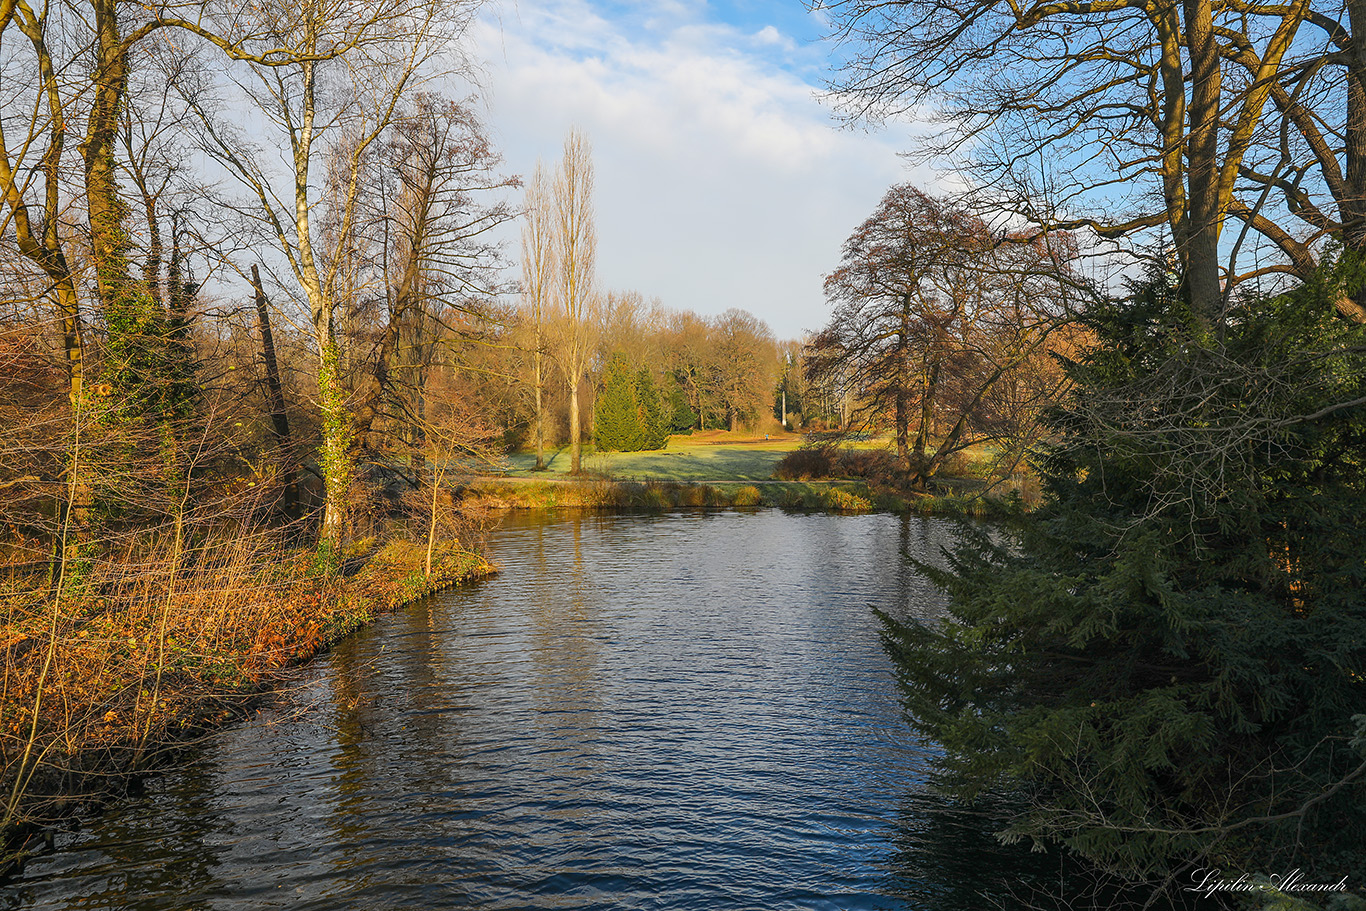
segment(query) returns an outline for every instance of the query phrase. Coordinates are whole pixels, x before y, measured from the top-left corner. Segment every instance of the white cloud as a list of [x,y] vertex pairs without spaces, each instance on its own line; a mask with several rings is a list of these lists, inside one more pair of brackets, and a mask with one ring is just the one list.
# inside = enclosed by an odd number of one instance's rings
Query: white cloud
[[796,44],[791,38],[780,33],[777,28],[771,25],[767,25],[753,35],[754,40],[760,45],[775,45],[790,52],[796,50]]
[[889,184],[911,178],[896,153],[908,144],[909,131],[875,134],[839,130],[816,99],[818,87],[811,82],[823,49],[796,41],[773,24],[743,28],[705,19],[706,3],[679,0],[636,3],[611,17],[588,0],[549,0],[503,13],[501,24],[489,18],[477,28],[478,49],[489,66],[490,118],[512,169],[528,174],[537,156],[553,165],[568,126],[580,125],[594,142],[598,186],[599,280],[605,288],[634,288],[675,308],[715,314],[735,305],[756,313],[785,338],[819,328],[826,319],[821,276],[835,267],[843,238],[870,213]]

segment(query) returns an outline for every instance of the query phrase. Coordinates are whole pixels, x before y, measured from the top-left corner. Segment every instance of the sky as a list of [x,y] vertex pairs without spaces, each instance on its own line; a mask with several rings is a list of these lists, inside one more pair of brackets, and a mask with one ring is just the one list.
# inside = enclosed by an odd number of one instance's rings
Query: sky
[[[911,146],[915,125],[896,124],[874,131],[842,127],[820,97],[832,52],[820,21],[797,0],[636,0],[500,0],[487,7],[473,30],[473,53],[481,61],[489,127],[510,171],[527,177],[540,157],[549,169],[559,160],[565,133],[572,125],[584,130],[594,149],[600,290],[634,290],[673,309],[713,315],[737,306],[765,320],[781,340],[820,330],[829,316],[822,292],[823,276],[837,268],[842,242],[873,210],[890,185],[908,180],[933,190],[933,172],[909,168],[899,154]],[[517,229],[509,233],[508,254],[518,259]]]

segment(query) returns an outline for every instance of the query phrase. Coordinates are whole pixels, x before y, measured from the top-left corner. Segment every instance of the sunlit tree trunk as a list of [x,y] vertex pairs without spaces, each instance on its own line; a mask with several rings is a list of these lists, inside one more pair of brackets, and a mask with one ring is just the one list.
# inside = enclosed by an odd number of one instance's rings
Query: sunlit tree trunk
[[912,380],[910,374],[910,362],[911,294],[907,292],[902,295],[902,303],[897,337],[896,368],[898,375],[897,387],[894,392],[895,400],[894,418],[898,459],[903,469],[909,468],[909,449],[908,440],[909,434],[910,388]]
[[115,154],[120,103],[127,84],[127,52],[119,31],[116,0],[94,0],[92,7],[95,30],[95,66],[91,108],[88,116],[86,135],[81,147],[84,162],[89,223],[99,297],[106,308],[119,305],[130,292],[127,256],[128,241],[125,224],[126,206],[118,194]]
[[[324,288],[313,243],[313,230],[310,220],[310,173],[314,150],[316,107],[316,62],[306,59],[299,64],[301,77],[300,120],[291,137],[293,174],[293,222],[297,255],[296,272],[309,303],[315,353],[318,359],[317,379],[322,438],[319,449],[319,461],[324,484],[324,501],[320,540],[335,547],[341,545],[345,532],[347,495],[352,477],[351,449],[352,435],[351,417],[346,407],[346,391],[340,368],[340,351],[336,339],[334,305]],[[307,51],[317,44],[316,24],[311,19],[303,47]]]
[[581,423],[579,382],[571,381],[569,390],[570,396],[570,436],[571,458],[571,473],[578,474],[581,469],[582,435]]
[[540,321],[537,325],[536,339],[537,349],[534,355],[535,388],[534,392],[535,404],[535,422],[534,433],[535,455],[535,467],[537,471],[545,469],[544,448],[544,434],[543,377]]
[[[1346,116],[1344,138],[1345,179],[1339,202],[1344,247],[1351,251],[1366,252],[1366,0],[1347,0],[1345,5],[1350,27],[1350,44],[1345,54],[1347,61],[1346,96]],[[1366,322],[1366,288],[1361,288],[1350,301],[1339,304],[1339,310],[1358,322]]]

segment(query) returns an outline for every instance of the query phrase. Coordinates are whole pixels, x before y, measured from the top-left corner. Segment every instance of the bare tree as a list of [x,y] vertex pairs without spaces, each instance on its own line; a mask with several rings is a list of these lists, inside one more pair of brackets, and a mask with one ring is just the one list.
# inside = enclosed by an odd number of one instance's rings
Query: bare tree
[[1078,280],[1069,266],[1075,252],[1063,234],[1041,235],[1000,244],[987,225],[959,203],[933,197],[907,184],[891,188],[874,214],[846,241],[841,267],[827,278],[826,291],[835,308],[830,324],[810,343],[806,368],[812,382],[836,385],[853,396],[855,425],[877,424],[889,416],[895,432],[898,457],[916,489],[923,489],[950,455],[978,443],[1016,437],[1032,420],[1052,389],[1036,382],[1050,335],[1067,321]]
[[536,458],[535,468],[539,471],[545,468],[544,450],[545,442],[544,385],[545,324],[556,267],[552,237],[551,189],[539,158],[525,191],[524,218],[521,235],[522,263],[523,276],[521,290],[525,314],[531,323],[532,336],[534,408],[533,434]]
[[362,194],[365,215],[357,221],[356,237],[347,241],[363,265],[378,272],[373,278],[357,277],[352,284],[369,290],[353,311],[350,356],[357,440],[373,456],[399,445],[418,457],[428,406],[427,379],[433,365],[451,360],[462,337],[484,334],[489,299],[500,289],[501,248],[487,238],[493,228],[515,217],[501,193],[519,182],[498,172],[501,163],[471,105],[423,93],[402,109],[377,154],[371,156],[368,181],[380,189]]
[[[273,129],[288,166],[281,176],[267,166],[265,151],[255,148],[198,97],[186,99],[201,121],[203,146],[241,182],[252,201],[244,207],[277,243],[309,311],[315,351],[322,438],[319,457],[326,493],[320,539],[335,545],[344,537],[346,496],[353,474],[351,449],[354,435],[338,342],[338,313],[356,289],[346,287],[349,245],[358,213],[367,156],[392,124],[404,99],[417,89],[445,45],[456,38],[474,7],[450,7],[428,0],[386,0],[376,3],[343,0],[326,5],[310,2],[299,8],[254,7],[241,15],[267,19],[272,26],[260,40],[245,43],[250,50],[234,54],[241,66],[230,73],[242,99],[250,102]],[[330,192],[325,193],[315,171],[321,157],[329,161]],[[321,223],[331,220],[330,244],[320,248]]]
[[580,400],[580,386],[587,372],[595,346],[598,293],[595,286],[596,233],[592,200],[594,181],[591,148],[586,136],[577,128],[571,130],[565,140],[563,158],[553,184],[554,245],[556,269],[555,298],[559,317],[556,344],[558,363],[569,388],[571,472],[577,474],[581,471],[582,430]]
[[[853,53],[834,88],[846,112],[855,117],[880,116],[932,104],[950,128],[929,151],[964,152],[990,185],[1011,188],[994,200],[1048,228],[1089,228],[1112,239],[1160,227],[1170,231],[1197,315],[1208,324],[1217,321],[1227,301],[1224,288],[1249,275],[1236,262],[1241,243],[1223,244],[1226,219],[1232,213],[1274,241],[1279,227],[1239,194],[1239,187],[1299,186],[1298,162],[1286,159],[1269,176],[1254,173],[1249,151],[1258,143],[1284,146],[1266,115],[1273,95],[1287,112],[1312,100],[1296,90],[1326,63],[1322,42],[1299,36],[1308,22],[1337,37],[1342,27],[1320,15],[1307,0],[1285,4],[1217,3],[1213,0],[1149,3],[1108,0],[1020,5],[997,0],[908,0],[892,4],[871,0],[835,0],[822,6]],[[1317,115],[1304,111],[1300,120],[1308,127]],[[1340,124],[1329,103],[1328,124]]]
[[[844,366],[845,381],[859,390],[862,410],[876,415],[891,412],[899,460],[908,470],[911,465],[910,428],[918,426],[914,448],[917,462],[924,459],[926,436],[936,411],[936,397],[954,371],[948,337],[972,322],[978,300],[970,291],[975,264],[989,254],[993,242],[987,227],[963,208],[932,197],[909,185],[898,185],[888,192],[876,212],[846,241],[841,267],[825,279],[826,295],[836,306],[830,325],[812,342],[810,370],[817,377]],[[918,400],[921,413],[913,422],[911,411]]]

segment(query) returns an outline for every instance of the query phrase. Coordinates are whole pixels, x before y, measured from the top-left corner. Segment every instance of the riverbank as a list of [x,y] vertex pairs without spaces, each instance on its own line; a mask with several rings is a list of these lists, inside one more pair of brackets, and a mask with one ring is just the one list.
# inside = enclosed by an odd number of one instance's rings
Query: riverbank
[[799,475],[784,481],[783,467],[792,455],[805,452],[806,437],[788,433],[759,436],[720,431],[671,436],[665,449],[637,452],[598,452],[586,445],[581,476],[570,475],[568,447],[546,450],[546,469],[536,472],[531,452],[508,455],[506,472],[471,481],[462,493],[467,500],[496,508],[532,509],[563,508],[650,510],[696,507],[763,507],[848,513],[873,512],[935,516],[988,516],[998,511],[1002,500],[1017,492],[1027,507],[1037,501],[1039,492],[1033,478],[1025,474],[993,483],[996,454],[986,449],[959,453],[925,494],[898,486],[895,471],[887,470],[887,440],[872,439],[847,442],[840,451],[881,457],[854,460],[872,470],[836,471],[829,476]]
[[690,509],[668,515],[532,510],[511,511],[490,535],[490,549],[506,570],[495,580],[428,600],[349,639],[280,710],[242,720],[141,799],[120,802],[33,864],[11,891],[16,908],[133,907],[176,909],[298,907],[448,911],[501,908],[715,908],[797,909],[820,899],[853,907],[929,904],[939,911],[977,911],[980,889],[1026,877],[1010,856],[1057,879],[1057,867],[1023,846],[999,847],[984,805],[960,815],[923,785],[926,750],[900,737],[906,726],[870,603],[924,610],[933,594],[906,559],[933,561],[955,533],[948,523],[890,516]]
[[333,559],[312,550],[282,550],[265,542],[235,541],[184,553],[151,552],[135,562],[89,566],[68,583],[56,606],[36,592],[16,589],[6,593],[0,636],[3,690],[0,706],[0,744],[4,813],[0,829],[0,876],[41,843],[46,829],[80,807],[135,786],[139,774],[161,766],[190,740],[240,715],[289,668],[314,657],[379,614],[396,609],[456,583],[490,576],[497,570],[482,557],[451,545],[435,549],[428,573],[426,547],[405,541],[356,543]]
[[961,494],[950,488],[940,494],[908,495],[878,490],[864,481],[723,481],[705,482],[652,480],[642,481],[601,478],[570,479],[482,478],[469,483],[460,494],[462,501],[494,509],[549,509],[564,508],[642,510],[669,510],[683,508],[733,508],[770,507],[795,510],[846,513],[883,512],[932,516],[988,516],[994,510],[992,501],[969,492]]

